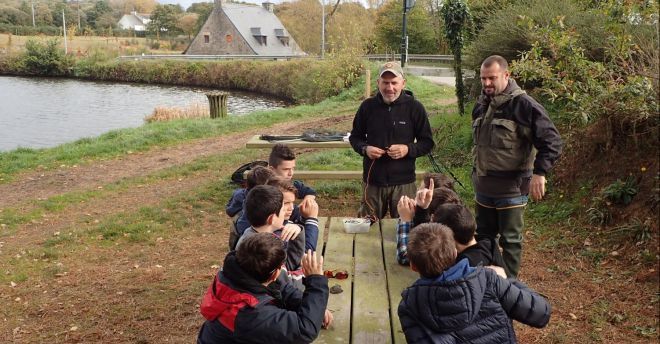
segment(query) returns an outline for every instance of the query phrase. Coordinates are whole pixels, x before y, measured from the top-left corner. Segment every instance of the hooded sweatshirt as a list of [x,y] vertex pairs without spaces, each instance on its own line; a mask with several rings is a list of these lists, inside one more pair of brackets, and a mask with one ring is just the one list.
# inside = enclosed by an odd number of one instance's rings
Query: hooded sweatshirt
[[470,267],[466,258],[433,279],[421,278],[402,292],[402,299],[398,308],[399,318],[408,343],[445,343],[449,344],[464,343],[480,344],[517,343],[511,319],[517,320],[533,327],[544,327],[549,321],[551,310],[549,303],[543,298],[518,281],[503,279],[490,269],[479,267]]
[[[380,93],[373,97],[366,99],[360,106],[355,116],[349,140],[354,150],[363,156],[363,181],[369,184],[381,187],[401,185],[415,182],[415,159],[430,152],[434,146],[433,136],[427,114],[422,104],[414,98],[412,92],[404,90],[396,100],[389,104],[385,103]],[[376,159],[372,168],[372,160],[364,154],[363,150],[367,145],[385,149],[395,144],[404,144],[408,146],[408,154],[402,159],[392,159],[386,154],[380,158]]]
[[317,337],[321,328],[328,298],[327,277],[319,275],[313,275],[305,278],[306,291],[303,293],[288,284],[271,283],[267,288],[249,275],[239,266],[233,251],[225,258],[223,270],[218,273],[202,300],[200,311],[206,320],[199,332],[197,344],[220,343],[310,343]]

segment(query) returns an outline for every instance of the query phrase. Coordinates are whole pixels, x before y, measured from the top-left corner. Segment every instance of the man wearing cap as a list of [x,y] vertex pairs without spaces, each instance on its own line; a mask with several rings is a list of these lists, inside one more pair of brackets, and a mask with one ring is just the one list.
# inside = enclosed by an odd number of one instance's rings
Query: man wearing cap
[[363,156],[363,179],[365,187],[359,212],[360,216],[374,215],[381,219],[389,212],[392,218],[398,217],[397,202],[404,195],[414,198],[416,192],[415,181],[415,159],[430,152],[434,145],[431,129],[427,114],[422,104],[413,97],[412,92],[404,90],[405,82],[403,70],[398,62],[387,62],[381,66],[377,81],[378,93],[362,102],[355,116],[350,137],[350,142],[354,150]]

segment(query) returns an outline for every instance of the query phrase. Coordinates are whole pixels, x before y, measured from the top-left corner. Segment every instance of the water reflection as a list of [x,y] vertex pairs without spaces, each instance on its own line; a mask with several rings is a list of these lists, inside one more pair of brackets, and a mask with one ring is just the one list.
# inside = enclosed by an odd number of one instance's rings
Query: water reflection
[[[21,147],[37,148],[50,147],[84,137],[93,137],[114,129],[141,126],[144,122],[144,117],[152,113],[156,106],[168,106],[185,107],[195,103],[208,104],[205,94],[209,89],[184,87],[96,82],[67,79],[10,77],[0,76],[0,151],[6,151]],[[253,94],[232,91],[228,100],[228,111],[230,115],[240,115],[259,110],[278,108],[286,106],[284,101]]]

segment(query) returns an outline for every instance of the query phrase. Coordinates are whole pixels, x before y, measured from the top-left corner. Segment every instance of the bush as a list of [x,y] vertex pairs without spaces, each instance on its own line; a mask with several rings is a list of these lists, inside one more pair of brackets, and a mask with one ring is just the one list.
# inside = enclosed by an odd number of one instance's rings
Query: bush
[[615,204],[623,205],[627,205],[631,203],[634,197],[638,191],[636,187],[636,183],[633,178],[629,178],[624,181],[619,179],[615,182],[606,187],[603,191],[603,195],[610,201]]
[[64,76],[68,75],[73,64],[73,61],[65,55],[62,48],[59,44],[59,40],[53,39],[44,43],[40,43],[29,39],[26,44],[26,51],[17,61],[21,73],[29,75]]
[[585,55],[590,59],[599,61],[603,59],[605,47],[608,35],[605,25],[607,18],[602,14],[587,12],[573,0],[523,0],[503,7],[492,15],[484,24],[483,29],[475,33],[474,39],[465,51],[464,65],[466,69],[478,70],[482,60],[491,55],[496,54],[503,56],[509,61],[517,60],[521,52],[530,50],[534,40],[530,32],[530,28],[520,24],[522,18],[528,18],[540,26],[549,25],[554,18],[562,15],[564,24],[568,27],[572,27],[579,35],[579,43],[585,50]]

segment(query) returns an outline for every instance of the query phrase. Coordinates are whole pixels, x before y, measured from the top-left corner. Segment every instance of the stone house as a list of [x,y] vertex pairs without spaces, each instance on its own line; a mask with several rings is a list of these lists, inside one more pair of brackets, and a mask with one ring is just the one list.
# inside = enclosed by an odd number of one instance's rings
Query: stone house
[[222,0],[215,0],[214,8],[207,20],[183,54],[192,55],[250,55],[283,56],[306,55],[297,44],[284,27],[273,11],[274,3],[264,2],[262,6],[254,5],[222,2]]

